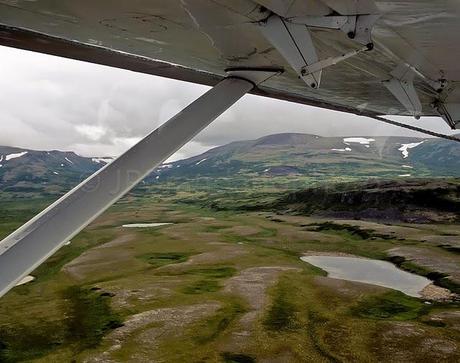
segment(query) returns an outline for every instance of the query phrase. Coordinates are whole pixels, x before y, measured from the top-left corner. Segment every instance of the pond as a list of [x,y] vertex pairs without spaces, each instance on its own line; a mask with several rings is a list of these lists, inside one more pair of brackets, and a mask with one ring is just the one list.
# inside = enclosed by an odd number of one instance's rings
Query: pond
[[407,295],[415,297],[421,297],[420,292],[428,285],[432,283],[429,279],[399,269],[391,263],[384,261],[354,257],[332,256],[304,256],[300,259],[324,270],[328,273],[328,277],[377,285],[401,291]]
[[156,227],[173,224],[174,223],[135,223],[133,224],[126,224],[122,225],[122,227],[129,228],[141,228]]

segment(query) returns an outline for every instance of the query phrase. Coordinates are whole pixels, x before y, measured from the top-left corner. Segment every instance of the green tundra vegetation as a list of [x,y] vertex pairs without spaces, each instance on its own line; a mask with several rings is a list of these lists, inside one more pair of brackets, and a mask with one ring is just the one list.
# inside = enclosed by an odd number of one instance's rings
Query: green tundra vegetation
[[[298,189],[300,182],[284,178],[260,182],[260,188],[254,188],[254,182],[218,180],[213,184],[172,181],[137,188],[111,208],[31,274],[36,280],[15,288],[0,300],[0,362],[93,362],[108,361],[221,362],[454,362],[460,361],[460,305],[458,301],[430,301],[378,286],[329,278],[324,271],[299,259],[305,253],[347,254],[391,261],[400,267],[431,278],[438,284],[456,290],[460,281],[460,225],[453,219],[448,222],[415,223],[336,218],[304,212],[301,195],[286,197],[286,191]],[[51,201],[51,197],[23,200],[2,195],[0,238],[9,233]],[[152,228],[122,228],[123,223],[168,222],[172,224]]]

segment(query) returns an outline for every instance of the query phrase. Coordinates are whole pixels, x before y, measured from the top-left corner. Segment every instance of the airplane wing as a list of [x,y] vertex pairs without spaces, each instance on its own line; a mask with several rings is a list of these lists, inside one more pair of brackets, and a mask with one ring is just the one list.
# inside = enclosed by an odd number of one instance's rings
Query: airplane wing
[[[285,70],[280,76],[272,78],[252,91],[257,94],[300,103],[360,114],[386,115],[441,116],[455,129],[460,118],[460,93],[457,84],[460,79],[460,48],[458,44],[460,3],[453,0],[384,0],[168,0],[139,0],[133,1],[111,0],[34,0],[0,0],[0,44],[31,50],[208,85],[216,85],[225,75],[225,69],[235,67],[280,67]],[[370,42],[372,50],[365,48]]]

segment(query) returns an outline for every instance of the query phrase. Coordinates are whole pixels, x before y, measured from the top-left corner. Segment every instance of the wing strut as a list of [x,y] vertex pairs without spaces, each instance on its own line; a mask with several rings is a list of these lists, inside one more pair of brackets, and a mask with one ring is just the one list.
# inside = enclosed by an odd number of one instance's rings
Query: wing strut
[[[292,68],[307,85],[314,89],[319,88],[323,69],[336,64],[359,54],[364,51],[372,50],[374,46],[371,35],[372,27],[380,15],[326,16],[312,16],[288,18],[284,18],[273,13],[266,19],[259,23],[260,29],[265,38],[273,45]],[[309,29],[315,27],[329,29],[337,29],[343,32],[356,43],[362,46],[358,49],[352,49],[344,54],[320,60]]]
[[158,128],[152,132],[130,149],[115,160],[91,176],[10,235],[0,242],[0,296],[4,295],[25,276],[30,273],[105,210],[123,196],[155,168],[190,140],[256,85],[271,77],[279,71],[270,69],[246,70],[239,69],[227,72],[229,76]]
[[414,77],[416,73],[409,67],[403,63],[390,73],[394,77],[382,83],[416,119],[419,119],[422,112],[422,106],[418,95],[414,85]]

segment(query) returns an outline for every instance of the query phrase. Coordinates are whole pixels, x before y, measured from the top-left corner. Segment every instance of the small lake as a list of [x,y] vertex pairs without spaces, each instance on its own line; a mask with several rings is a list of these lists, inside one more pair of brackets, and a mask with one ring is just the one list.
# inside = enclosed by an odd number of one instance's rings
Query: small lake
[[141,228],[156,227],[174,224],[172,223],[135,223],[133,224],[126,224],[122,225],[122,227],[129,228]]
[[328,277],[377,285],[401,291],[407,295],[415,297],[420,297],[420,292],[428,285],[432,283],[429,279],[399,269],[390,262],[362,258],[335,256],[304,256],[300,259],[324,270],[328,273]]

